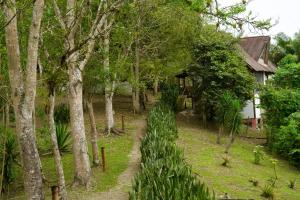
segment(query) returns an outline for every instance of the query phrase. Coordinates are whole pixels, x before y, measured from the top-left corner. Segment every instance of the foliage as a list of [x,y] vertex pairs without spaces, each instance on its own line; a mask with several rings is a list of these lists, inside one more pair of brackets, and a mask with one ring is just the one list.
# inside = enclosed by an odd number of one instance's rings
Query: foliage
[[297,63],[296,59],[294,55],[288,55],[282,59],[279,63],[278,66],[278,71],[277,69],[276,74],[274,77],[274,82],[277,87],[295,89],[300,88],[300,63]]
[[142,157],[141,162],[141,169],[134,179],[133,187],[130,193],[130,200],[139,199],[175,199],[194,199],[192,200],[201,199],[213,199],[204,184],[200,183],[192,173],[190,166],[184,162],[182,151],[178,149],[174,142],[177,137],[177,131],[175,117],[171,106],[162,101],[150,111],[147,122],[148,124],[147,133],[141,144],[141,151]]
[[241,104],[239,99],[233,97],[230,101],[229,113],[227,117],[227,123],[226,123],[229,130],[235,135],[235,134],[239,134],[241,130],[242,122],[242,115],[241,113],[242,109]]
[[70,150],[71,143],[70,138],[71,138],[71,134],[68,130],[68,129],[67,125],[63,124],[57,124],[56,127],[56,131],[58,147],[59,148],[60,154],[69,152]]
[[61,104],[57,106],[55,106],[54,117],[54,119],[56,123],[68,124],[70,121],[70,113],[69,106],[66,104]]
[[207,27],[209,26],[203,28],[201,38],[195,46],[194,51],[195,63],[191,66],[190,71],[194,81],[195,91],[194,91],[198,98],[200,104],[205,108],[201,112],[205,112],[208,117],[211,118],[215,115],[215,111],[218,100],[224,91],[228,91],[238,98],[239,98],[242,104],[247,100],[251,99],[254,87],[254,78],[249,72],[241,56],[238,51],[237,45],[238,41],[231,35],[227,33],[215,31],[214,27]]
[[293,180],[289,180],[289,185],[288,183],[289,188],[294,189],[295,189],[296,185],[296,179],[291,179]]
[[286,157],[287,158],[289,158],[292,163],[298,166],[300,166],[300,132],[299,127],[300,129],[300,123],[299,112],[296,112],[291,115],[288,119],[287,125],[284,125],[279,128],[274,136],[274,149],[280,154]]
[[280,64],[278,63],[285,57],[290,54],[295,56],[297,60],[297,62],[299,62],[300,54],[300,32],[297,32],[293,38],[292,38],[283,33],[280,33],[275,36],[275,41],[276,41],[275,45],[271,45],[270,53],[270,57],[272,61],[276,64]]
[[260,145],[259,145],[255,146],[255,147],[253,151],[254,157],[254,163],[258,165],[259,165],[261,161],[264,157],[264,153],[262,148],[264,148]]
[[[4,170],[3,175],[3,180],[1,179],[3,182],[2,189],[6,190],[10,184],[14,182],[17,177],[16,176],[16,168],[18,164],[18,159],[19,155],[17,138],[11,129],[6,130],[5,131],[3,127],[0,127],[0,134],[1,139],[0,150],[0,155],[1,167],[0,165],[1,173],[3,169]],[[4,168],[2,168],[2,164],[4,164]]]
[[223,161],[222,166],[228,167],[230,163],[230,157],[227,155],[226,155],[222,157]]
[[172,85],[164,83],[165,84],[161,84],[161,100],[164,104],[169,105],[172,109],[172,110],[176,111],[177,107],[177,102],[179,95],[179,89],[177,85]]
[[257,187],[259,185],[259,181],[257,179],[253,178],[252,178],[248,181],[250,182],[254,185],[253,186]]
[[286,118],[291,114],[300,110],[300,92],[297,90],[287,89],[275,88],[271,87],[267,87],[261,92],[260,96],[261,102],[261,106],[265,111],[264,115],[265,115],[266,120],[265,121],[268,125],[274,128],[278,128],[282,125],[286,124]]
[[262,188],[262,192],[261,196],[266,198],[270,200],[276,199],[275,198],[274,188],[270,185],[266,185]]
[[228,117],[230,110],[231,103],[233,98],[231,93],[230,93],[226,91],[223,95],[221,95],[218,101],[217,106],[216,113],[216,117],[217,121],[220,126],[225,126],[225,124],[227,124]]

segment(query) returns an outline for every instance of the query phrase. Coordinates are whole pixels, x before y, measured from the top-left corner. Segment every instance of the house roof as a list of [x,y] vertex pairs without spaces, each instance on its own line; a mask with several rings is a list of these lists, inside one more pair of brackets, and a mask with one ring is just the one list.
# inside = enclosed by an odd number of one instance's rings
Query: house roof
[[268,36],[257,36],[255,37],[246,37],[241,39],[240,44],[240,48],[241,52],[244,57],[246,62],[252,70],[259,72],[265,72],[274,73],[276,69],[276,67],[272,62],[267,59],[262,59],[262,62],[260,59],[262,55],[267,57],[267,54],[263,55],[264,51],[268,51],[269,49],[270,42],[271,38]]

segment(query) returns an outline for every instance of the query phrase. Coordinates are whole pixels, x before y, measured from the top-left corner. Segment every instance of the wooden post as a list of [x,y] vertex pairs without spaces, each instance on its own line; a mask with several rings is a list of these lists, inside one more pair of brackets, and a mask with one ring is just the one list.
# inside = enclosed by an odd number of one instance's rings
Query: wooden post
[[57,186],[52,186],[51,188],[52,196],[52,200],[59,200],[59,187]]
[[122,131],[125,131],[124,116],[124,115],[122,115]]
[[101,147],[101,151],[102,161],[102,167],[104,173],[106,168],[105,157],[105,147]]

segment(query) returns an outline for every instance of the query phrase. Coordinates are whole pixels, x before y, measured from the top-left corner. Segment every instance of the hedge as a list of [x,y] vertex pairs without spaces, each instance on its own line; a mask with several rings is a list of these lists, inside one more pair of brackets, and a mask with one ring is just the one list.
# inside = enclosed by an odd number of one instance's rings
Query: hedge
[[146,135],[142,141],[141,148],[141,152],[142,156],[141,161],[141,167],[134,179],[132,188],[130,192],[130,200],[200,200],[209,200],[216,199],[210,193],[206,186],[197,179],[192,172],[190,166],[184,161],[183,152],[176,146],[175,141],[178,136],[175,117],[173,110],[173,105],[167,104],[163,100],[161,102],[155,105],[148,115],[147,124],[147,131]]

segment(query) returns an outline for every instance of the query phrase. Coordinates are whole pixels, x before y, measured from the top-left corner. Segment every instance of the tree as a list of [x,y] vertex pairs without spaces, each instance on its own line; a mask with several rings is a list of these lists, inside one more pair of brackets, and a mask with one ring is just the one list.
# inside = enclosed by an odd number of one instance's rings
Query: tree
[[252,98],[254,87],[254,77],[250,74],[244,61],[239,52],[237,44],[238,40],[232,37],[230,34],[218,31],[215,31],[214,27],[209,27],[202,28],[202,38],[196,43],[194,53],[195,61],[191,66],[189,71],[194,81],[194,92],[199,105],[201,104],[200,112],[205,115],[204,118],[211,119],[215,116],[216,108],[219,97],[225,91],[229,91],[239,99],[243,103]]
[[15,0],[2,2],[2,7],[4,14],[6,26],[5,27],[5,33],[8,62],[9,73],[12,97],[16,118],[16,126],[17,134],[21,150],[22,163],[24,174],[24,181],[26,196],[27,199],[44,199],[44,196],[42,188],[42,177],[39,154],[36,146],[33,125],[33,114],[36,90],[36,71],[38,60],[38,47],[40,34],[40,30],[44,7],[44,0],[35,0],[32,10],[32,16],[27,45],[27,55],[25,73],[23,71],[21,60],[20,49],[18,30],[17,6]]
[[[73,140],[73,154],[75,162],[75,168],[74,185],[81,185],[90,186],[91,182],[91,169],[89,161],[87,144],[86,140],[85,131],[82,100],[83,99],[82,72],[90,59],[95,48],[96,40],[111,27],[111,22],[105,26],[105,22],[109,16],[114,15],[117,10],[122,4],[122,0],[116,1],[107,7],[105,2],[100,3],[92,1],[88,1],[78,2],[74,0],[70,0],[66,1],[66,13],[63,15],[59,6],[56,0],[52,0],[55,13],[57,20],[61,27],[62,31],[65,35],[64,40],[64,44],[62,48],[65,52],[61,57],[61,63],[63,66],[67,66],[69,79],[69,100],[71,120],[71,129]],[[88,9],[94,11],[89,15]]]

